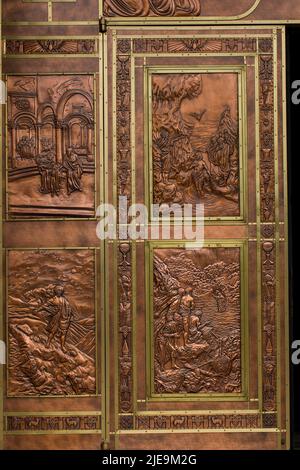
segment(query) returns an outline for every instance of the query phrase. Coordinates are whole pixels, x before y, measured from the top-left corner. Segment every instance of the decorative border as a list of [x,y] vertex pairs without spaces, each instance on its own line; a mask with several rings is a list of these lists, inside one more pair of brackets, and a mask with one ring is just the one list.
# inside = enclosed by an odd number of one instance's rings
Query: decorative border
[[44,37],[16,37],[12,38],[8,37],[3,41],[4,56],[12,56],[20,58],[24,58],[30,55],[32,57],[49,55],[54,56],[71,56],[76,57],[81,56],[98,56],[98,40],[94,37],[89,37],[75,38],[66,36]]
[[[130,97],[131,93],[131,40],[122,40],[114,43],[114,75],[116,94],[113,108],[114,126],[116,130],[116,136],[114,140],[113,163],[115,179],[114,184],[114,205],[118,208],[118,198],[127,196],[128,206],[133,202],[132,193],[132,145],[131,122],[132,114]],[[130,413],[133,409],[133,398],[132,394],[133,382],[132,368],[133,354],[132,329],[132,243],[124,243],[117,245],[114,255],[117,261],[117,266],[115,270],[115,281],[117,285],[116,299],[118,304],[117,308],[118,340],[115,347],[118,354],[118,407],[121,413]]]
[[138,415],[135,420],[135,427],[139,430],[180,430],[193,429],[198,430],[237,429],[254,429],[261,428],[261,415],[256,413],[240,414],[241,413],[231,414],[215,414],[213,413],[209,415],[192,414],[186,415],[184,413],[180,415],[159,415],[155,416],[143,415]]
[[163,53],[175,54],[176,53],[183,52],[192,54],[199,53],[212,53],[216,54],[221,53],[253,53],[257,52],[257,42],[256,38],[250,37],[241,37],[227,36],[223,37],[205,36],[197,35],[197,37],[188,35],[185,37],[177,37],[161,38],[161,36],[156,38],[145,38],[133,39],[133,53],[136,54]]
[[25,435],[36,434],[44,434],[48,433],[55,434],[68,434],[101,433],[101,413],[81,413],[75,412],[73,413],[64,414],[56,413],[42,414],[11,413],[5,414],[5,434],[14,435],[27,434]]
[[200,402],[207,401],[236,402],[249,400],[249,363],[248,312],[248,294],[247,290],[248,282],[248,243],[242,240],[210,240],[203,245],[203,248],[240,248],[240,272],[241,276],[240,299],[241,327],[241,367],[242,389],[242,393],[226,393],[222,394],[214,393],[195,393],[185,394],[181,393],[158,394],[154,392],[154,353],[153,346],[154,342],[153,333],[153,253],[154,249],[176,249],[180,248],[197,249],[197,243],[192,244],[183,242],[172,241],[166,242],[148,242],[145,247],[145,271],[147,299],[146,300],[146,350],[147,394],[146,401],[151,402],[182,402],[186,401],[191,402],[195,401]]
[[[278,147],[276,140],[278,123],[277,110],[277,58],[275,54],[277,50],[277,33],[272,39],[259,40],[259,49],[262,54],[258,60],[259,92],[259,118],[260,174],[260,212],[261,233],[259,237],[261,241],[261,290],[262,336],[262,410],[266,412],[273,412],[277,411],[279,420],[278,398],[280,394],[276,380],[279,370],[279,365],[277,361],[277,334],[276,330],[279,313],[276,306],[276,301],[278,294],[278,273],[277,268],[279,252],[279,248],[276,242],[276,217],[278,200],[275,189],[278,178],[276,165],[278,165]],[[268,427],[276,427],[278,423],[276,414],[266,414],[263,418],[263,426]]]

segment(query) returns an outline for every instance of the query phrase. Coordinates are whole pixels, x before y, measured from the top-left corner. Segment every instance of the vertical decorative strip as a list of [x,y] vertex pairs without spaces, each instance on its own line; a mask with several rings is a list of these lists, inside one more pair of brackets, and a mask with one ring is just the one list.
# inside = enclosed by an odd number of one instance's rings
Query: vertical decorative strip
[[[280,215],[279,174],[279,119],[278,115],[279,109],[279,105],[278,101],[279,95],[278,85],[279,81],[279,72],[278,68],[279,54],[278,43],[279,39],[278,34],[278,29],[277,27],[273,29],[273,49],[274,61],[273,65],[274,81],[274,154],[275,176],[275,254],[276,258],[275,275],[275,327],[276,355],[276,406],[277,418],[276,427],[280,429],[282,428],[281,382],[281,319],[280,286],[281,282],[280,278],[281,274],[280,257]],[[281,449],[281,444],[282,438],[281,433],[278,433],[278,449]]]

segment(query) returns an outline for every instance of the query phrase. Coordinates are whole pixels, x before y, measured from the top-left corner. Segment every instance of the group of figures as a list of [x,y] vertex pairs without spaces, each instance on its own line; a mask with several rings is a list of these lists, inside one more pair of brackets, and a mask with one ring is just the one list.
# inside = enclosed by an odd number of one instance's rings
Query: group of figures
[[[199,97],[203,98],[205,106],[209,105],[203,95],[203,79],[202,74],[192,75],[158,75],[153,77],[153,156],[153,196],[155,204],[170,203],[188,204],[205,203],[215,211],[208,215],[216,215],[225,199],[231,202],[230,215],[239,215],[239,148],[238,126],[232,115],[230,106],[225,104],[217,122],[212,123],[206,118],[207,109],[197,109]],[[187,103],[189,103],[189,108],[186,112]],[[211,80],[208,75],[205,80]]]
[[[232,284],[232,302],[222,286],[217,287],[206,273],[206,280],[196,286],[187,272],[186,281],[191,283],[189,287],[183,287],[178,280],[179,276],[171,272],[169,262],[156,256],[154,260],[155,265],[154,278],[155,291],[154,314],[154,350],[155,370],[154,385],[156,393],[228,393],[241,391],[240,320],[238,316],[239,304],[239,284],[236,265],[221,267],[223,281],[227,280]],[[213,264],[209,269],[214,270]]]
[[128,0],[125,2],[122,0],[105,0],[104,5],[104,9],[105,15],[112,16],[116,15],[123,16],[145,16],[149,15],[166,16],[180,16],[191,15],[196,16],[200,15],[201,9],[201,0]]
[[41,178],[40,192],[43,194],[51,194],[51,196],[59,196],[62,188],[62,181],[66,180],[66,187],[68,195],[76,191],[82,191],[82,185],[83,165],[79,157],[73,148],[68,148],[65,156],[61,164],[56,162],[54,147],[49,139],[45,138],[42,141],[42,152],[37,156],[36,161]]

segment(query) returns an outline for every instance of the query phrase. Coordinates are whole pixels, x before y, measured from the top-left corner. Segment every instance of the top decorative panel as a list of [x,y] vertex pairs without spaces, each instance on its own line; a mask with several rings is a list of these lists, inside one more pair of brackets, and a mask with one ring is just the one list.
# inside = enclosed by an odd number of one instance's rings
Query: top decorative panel
[[[236,2],[226,0],[222,2],[209,0],[130,0],[125,2],[122,0],[104,0],[104,12],[106,16],[127,16],[131,17],[146,16],[204,16],[208,16],[233,17],[231,16],[241,17],[252,12],[259,4],[261,0],[243,0]],[[235,5],[235,11],[233,3]]]

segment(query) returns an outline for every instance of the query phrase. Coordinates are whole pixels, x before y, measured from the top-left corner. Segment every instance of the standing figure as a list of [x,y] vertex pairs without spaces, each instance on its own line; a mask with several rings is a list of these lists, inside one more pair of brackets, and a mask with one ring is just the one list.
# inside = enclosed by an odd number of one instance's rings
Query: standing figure
[[46,138],[41,138],[41,144],[42,150],[40,154],[36,157],[36,161],[41,178],[41,183],[40,192],[43,194],[50,194],[54,195],[54,192],[58,195],[59,191],[59,188],[56,188],[57,190],[53,192],[52,188],[53,184],[52,181],[52,177],[53,169],[55,165],[55,149],[50,139]]
[[192,176],[194,184],[199,195],[199,196],[203,197],[204,195],[205,189],[210,189],[210,174],[206,164],[201,153],[200,153],[196,155],[196,160],[193,167]]
[[69,196],[73,192],[78,191],[82,191],[81,180],[83,173],[83,169],[82,164],[79,159],[77,155],[72,148],[67,148],[67,154],[64,160],[63,167],[66,173],[67,177],[67,191]]
[[227,304],[228,302],[226,294],[225,289],[223,286],[216,284],[213,287],[213,295],[216,301],[218,312],[225,312],[227,309]]
[[59,196],[60,190],[60,166],[56,163],[54,163],[50,171],[50,185],[51,195],[52,197],[55,195]]

